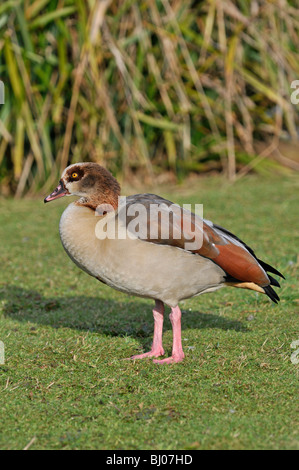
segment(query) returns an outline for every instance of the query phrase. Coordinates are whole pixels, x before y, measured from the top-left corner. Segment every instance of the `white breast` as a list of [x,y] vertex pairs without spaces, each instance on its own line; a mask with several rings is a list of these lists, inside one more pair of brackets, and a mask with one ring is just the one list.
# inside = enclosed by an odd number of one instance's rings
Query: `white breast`
[[[179,300],[222,287],[225,273],[222,269],[210,260],[174,247],[156,244],[126,237],[125,239],[98,239],[96,235],[97,225],[100,219],[88,208],[71,203],[62,215],[60,223],[60,234],[63,245],[67,253],[78,266],[89,274],[100,279],[115,289],[134,295],[162,300],[168,305],[173,307],[177,305]],[[112,214],[108,214],[110,218],[115,216]]]

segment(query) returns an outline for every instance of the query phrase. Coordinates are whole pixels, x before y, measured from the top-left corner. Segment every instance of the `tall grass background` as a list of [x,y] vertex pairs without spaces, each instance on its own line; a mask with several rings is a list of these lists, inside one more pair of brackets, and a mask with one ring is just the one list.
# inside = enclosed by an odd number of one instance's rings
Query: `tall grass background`
[[298,141],[298,108],[290,103],[291,83],[299,77],[299,1],[221,0],[197,1],[179,0],[7,0],[0,4],[0,78],[5,86],[5,104],[0,106],[0,181],[2,194],[13,194],[17,197],[49,189],[56,181],[66,164],[82,161],[96,161],[103,164],[121,179],[136,176],[150,182],[164,174],[182,178],[190,172],[221,171],[232,181],[253,169],[266,173],[280,164],[267,158],[277,151],[277,158],[282,164],[288,160],[277,150],[280,139]]

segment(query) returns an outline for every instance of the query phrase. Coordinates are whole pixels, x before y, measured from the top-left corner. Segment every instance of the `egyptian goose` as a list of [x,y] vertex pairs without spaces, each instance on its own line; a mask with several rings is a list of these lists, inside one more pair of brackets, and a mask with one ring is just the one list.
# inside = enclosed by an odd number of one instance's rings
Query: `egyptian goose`
[[[271,286],[279,287],[279,283],[268,272],[283,277],[277,270],[256,257],[252,249],[229,231],[186,210],[156,195],[150,194],[139,194],[125,198],[123,204],[119,205],[120,187],[117,181],[106,169],[95,163],[78,163],[67,167],[64,171],[58,186],[43,202],[48,202],[64,196],[78,196],[78,200],[68,205],[61,218],[59,228],[61,240],[65,250],[72,260],[83,270],[100,281],[122,292],[155,300],[154,317],[154,332],[152,348],[149,352],[133,356],[132,359],[163,356],[162,336],[164,303],[171,308],[170,318],[173,331],[173,344],[171,357],[153,361],[160,364],[178,362],[182,361],[184,357],[181,338],[181,312],[178,305],[181,300],[227,286],[244,288],[266,294],[275,304],[280,299]],[[171,234],[163,233],[165,214],[168,218]],[[160,211],[159,218],[151,217],[151,207],[158,207]],[[202,243],[189,246],[187,242],[194,241],[197,234]],[[142,208],[147,218],[141,219],[136,215]],[[182,222],[185,217],[189,218],[189,225]],[[171,213],[172,206],[178,209]]]

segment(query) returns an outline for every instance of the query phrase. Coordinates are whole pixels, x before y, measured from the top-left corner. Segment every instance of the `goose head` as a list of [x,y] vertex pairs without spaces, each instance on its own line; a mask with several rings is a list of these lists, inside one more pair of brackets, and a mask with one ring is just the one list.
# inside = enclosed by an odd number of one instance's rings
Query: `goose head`
[[96,163],[78,163],[68,166],[62,173],[61,178],[57,187],[51,194],[44,199],[45,204],[46,203],[65,196],[78,196],[79,198],[76,204],[86,206],[94,210],[101,204],[107,204],[112,205],[115,210],[118,204],[118,197],[120,194],[120,187],[117,181],[108,170]]

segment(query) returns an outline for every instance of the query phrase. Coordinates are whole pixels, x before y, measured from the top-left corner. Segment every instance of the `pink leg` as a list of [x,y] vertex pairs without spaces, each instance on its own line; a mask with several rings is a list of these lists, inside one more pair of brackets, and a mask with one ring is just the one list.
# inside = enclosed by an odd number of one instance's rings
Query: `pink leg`
[[181,333],[181,312],[178,306],[171,309],[170,319],[172,324],[173,334],[173,341],[172,356],[169,357],[162,360],[154,360],[153,362],[157,364],[167,364],[181,362],[184,358],[184,353],[182,348]]
[[162,301],[156,300],[155,308],[153,309],[154,323],[154,334],[152,347],[150,351],[146,353],[141,354],[132,356],[130,359],[140,359],[148,357],[158,357],[164,354],[164,350],[162,344],[163,323],[164,315],[164,305]]

